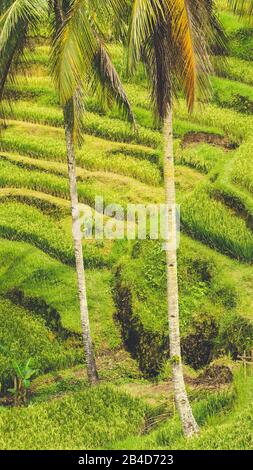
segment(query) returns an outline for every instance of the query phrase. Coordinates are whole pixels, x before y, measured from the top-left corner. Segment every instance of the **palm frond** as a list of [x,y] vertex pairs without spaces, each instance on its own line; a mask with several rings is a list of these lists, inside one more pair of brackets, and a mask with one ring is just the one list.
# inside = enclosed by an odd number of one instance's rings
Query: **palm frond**
[[108,53],[104,44],[100,40],[99,48],[94,58],[94,64],[93,83],[92,85],[94,90],[98,95],[102,103],[111,105],[114,101],[122,112],[122,113],[129,121],[135,125],[135,119],[132,111],[131,106],[124,89],[117,72]]
[[180,53],[180,60],[182,64],[182,80],[189,110],[192,110],[195,101],[197,84],[197,72],[196,49],[196,42],[194,39],[198,29],[195,26],[195,19],[188,0],[176,0],[178,1],[164,0],[167,4],[168,12],[170,8],[172,26],[171,30],[174,42],[177,46]]
[[[95,5],[95,0],[86,1],[82,0],[75,0],[63,25],[54,43],[51,58],[52,69],[55,82],[60,96],[60,100],[63,105],[71,99],[75,94],[76,89],[88,83],[93,87],[93,91],[98,93],[99,97],[103,92],[104,98],[110,104],[113,100],[125,114],[130,121],[134,123],[134,117],[128,100],[124,91],[118,75],[100,36],[99,23],[99,18],[93,19],[91,12],[91,5]],[[111,6],[113,6],[115,0],[111,0]]]
[[51,57],[52,70],[55,83],[59,93],[61,103],[66,103],[74,94],[77,87],[86,76],[91,74],[91,65],[97,50],[97,42],[94,36],[91,26],[91,19],[84,0],[76,0],[71,7],[67,17],[54,42]]
[[105,1],[97,0],[90,0],[87,2],[87,6],[89,9],[90,15],[94,24],[96,25],[96,29],[101,33],[103,37],[110,39],[113,33],[116,31],[118,36],[122,37],[126,36],[126,31],[127,27],[126,22],[126,13],[129,8],[129,4],[128,0],[109,0]]
[[228,37],[220,21],[218,13],[218,9],[214,1],[215,0],[205,0],[205,4],[208,11],[208,16],[207,14],[208,22],[207,27],[209,31],[209,42],[212,55],[226,56],[229,54],[229,50]]
[[103,19],[104,14],[106,16],[112,14],[119,19],[121,15],[122,11],[127,3],[126,0],[108,0],[103,2],[100,0],[89,0],[88,2],[88,6],[91,12],[95,13],[96,15],[100,17],[100,20],[104,20]]
[[28,30],[27,25],[20,21],[19,27],[17,30],[16,35],[10,38],[1,56],[0,63],[1,70],[0,81],[0,101],[2,100],[5,87],[7,80],[14,82],[16,81],[16,76],[21,60],[24,64],[25,58],[24,49],[27,43],[27,34]]
[[[192,110],[198,91],[208,94],[210,90],[209,75],[212,69],[212,63],[211,58],[213,53],[212,48],[215,46],[219,48],[220,54],[224,49],[224,34],[215,14],[212,0],[160,0],[158,9],[154,10],[153,21],[151,25],[150,18],[146,18],[146,25],[136,30],[138,24],[137,18],[141,18],[141,10],[142,0],[136,0],[133,10],[138,4],[139,10],[132,13],[132,21],[129,36],[129,54],[131,62],[136,63],[141,59],[146,63],[147,70],[152,86],[152,100],[154,104],[156,113],[162,120],[165,116],[172,94],[176,95],[177,89],[183,89],[185,94],[189,110]],[[144,23],[147,9],[147,2],[145,1],[143,19]],[[131,51],[137,43],[137,55]],[[158,2],[149,0],[149,4],[153,6]]]
[[149,79],[151,87],[151,97],[155,113],[155,117],[157,121],[164,119],[167,114],[168,104],[170,106],[173,92],[177,93],[173,86],[174,64],[174,59],[176,53],[171,34],[171,24],[167,19],[166,23],[161,17],[157,22],[152,35],[142,48],[142,58],[146,68],[147,75]]
[[[25,62],[25,56],[24,51],[27,41],[29,26],[36,26],[40,16],[46,6],[46,2],[43,0],[36,0],[33,2],[25,0],[17,0],[15,1],[6,1],[2,3],[0,11],[1,15],[0,20],[0,65],[1,69],[0,82],[0,101],[2,101],[5,87],[8,79],[15,83],[18,69],[21,61]],[[1,115],[4,119],[4,109],[1,105]]]
[[0,19],[0,51],[2,55],[7,45],[9,40],[13,35],[17,35],[17,30],[20,26],[20,22],[31,25],[36,25],[45,11],[47,7],[47,3],[46,0],[14,0],[11,4],[7,9],[2,15]]
[[138,63],[141,57],[141,53],[143,45],[148,39],[152,34],[158,18],[164,15],[164,11],[161,0],[133,0],[132,12],[131,17],[129,30],[128,59],[128,69],[131,73],[135,70]]
[[[205,0],[204,4],[205,12],[204,14],[201,13],[200,21],[204,21],[204,25],[200,25],[200,26],[204,32],[205,37],[206,49],[206,53],[211,64],[207,73],[214,72],[218,74],[223,73],[228,68],[227,58],[229,51],[228,38],[225,32],[219,19],[218,12],[215,2],[212,0]],[[202,92],[205,91],[204,86],[206,85],[205,82],[203,87],[202,85]],[[199,50],[199,55],[201,55],[201,50]]]
[[[210,75],[216,70],[226,68],[226,61],[225,57],[228,51],[228,45],[227,38],[218,18],[214,2],[213,0],[187,0],[192,17],[192,30],[196,61],[197,75],[197,90],[200,95],[206,98],[210,97],[211,91]],[[216,60],[215,55],[220,55],[219,61]]]

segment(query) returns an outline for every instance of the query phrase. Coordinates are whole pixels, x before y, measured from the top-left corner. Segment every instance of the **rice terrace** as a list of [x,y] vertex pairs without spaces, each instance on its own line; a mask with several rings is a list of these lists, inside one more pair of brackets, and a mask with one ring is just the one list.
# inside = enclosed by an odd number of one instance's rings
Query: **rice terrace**
[[0,0],[0,450],[7,450],[197,450],[253,450],[253,5],[252,0]]

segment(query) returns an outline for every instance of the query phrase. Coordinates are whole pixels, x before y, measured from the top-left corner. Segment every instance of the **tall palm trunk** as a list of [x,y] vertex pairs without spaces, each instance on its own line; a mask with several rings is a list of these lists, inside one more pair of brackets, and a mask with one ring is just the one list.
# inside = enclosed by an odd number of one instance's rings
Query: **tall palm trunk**
[[198,432],[198,426],[194,418],[187,394],[183,374],[180,339],[179,318],[178,280],[177,271],[177,246],[176,239],[177,235],[176,216],[176,202],[175,185],[174,166],[173,143],[173,130],[172,107],[170,104],[164,126],[165,136],[164,168],[166,197],[166,202],[168,209],[168,231],[170,238],[166,251],[167,255],[167,283],[168,305],[168,314],[170,338],[170,354],[173,372],[173,380],[175,401],[181,420],[185,436],[189,437]]
[[90,330],[89,318],[87,301],[86,286],[83,258],[82,238],[81,233],[77,186],[76,175],[76,166],[74,146],[74,103],[72,98],[64,107],[64,117],[66,141],[68,168],[72,214],[72,222],[74,245],[76,266],[80,306],[82,334],[85,352],[85,356],[87,365],[87,373],[90,384],[97,384],[98,378]]
[[[82,334],[85,353],[85,357],[87,366],[87,371],[88,379],[90,384],[96,384],[98,381],[98,377],[90,330],[89,315],[88,310],[86,288],[86,284],[84,268],[83,257],[82,239],[81,235],[80,220],[76,175],[76,166],[74,142],[74,97],[64,106],[64,121],[66,141],[68,168],[72,215],[72,227],[74,244],[76,267],[78,286],[80,307]],[[54,9],[56,24],[56,36],[63,23],[64,17],[59,0],[54,0]]]

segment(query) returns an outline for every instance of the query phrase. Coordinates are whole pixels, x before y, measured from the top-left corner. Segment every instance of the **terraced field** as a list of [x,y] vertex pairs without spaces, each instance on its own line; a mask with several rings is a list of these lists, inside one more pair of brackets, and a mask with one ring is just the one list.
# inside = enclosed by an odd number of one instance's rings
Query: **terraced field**
[[[214,90],[211,102],[199,104],[190,116],[180,98],[176,104],[174,121],[177,197],[181,207],[181,222],[182,234],[179,252],[179,270],[183,354],[185,363],[197,371],[222,354],[230,355],[234,359],[252,345],[253,331],[253,119],[253,65],[250,53],[250,27],[226,11],[222,11],[221,18],[230,36],[231,55],[228,59],[228,69],[212,79]],[[59,394],[52,378],[63,370],[69,375],[83,371],[83,356],[72,239],[69,194],[62,113],[47,70],[49,47],[45,45],[33,48],[26,77],[20,74],[17,84],[8,85],[4,106],[6,121],[1,130],[0,146],[0,314],[4,327],[0,333],[0,339],[16,358],[22,361],[32,356],[47,398]],[[168,340],[166,311],[164,254],[158,242],[84,241],[84,259],[87,276],[91,328],[101,376],[117,383],[128,382],[136,383],[140,380],[164,380],[168,366]],[[81,203],[95,209],[95,196],[103,196],[105,204],[120,203],[125,209],[128,203],[163,203],[162,133],[153,123],[146,80],[141,69],[135,82],[124,79],[124,57],[120,46],[112,44],[110,48],[137,116],[138,133],[124,122],[115,109],[103,110],[93,97],[87,96],[83,146],[77,150],[78,193]],[[119,442],[143,428],[145,411],[131,397],[133,412],[126,413],[122,432],[118,437]],[[0,382],[7,388],[11,380],[11,365],[0,350]],[[67,407],[73,379],[60,379],[64,403]],[[117,434],[108,437],[108,442],[103,442],[101,431],[88,446],[106,446],[117,440]],[[54,430],[59,448],[67,448],[68,431],[59,437],[55,426]],[[40,402],[40,384],[36,384],[34,400]],[[50,443],[43,433],[41,444],[50,449]],[[101,389],[102,400],[107,401],[110,391]],[[118,395],[119,406],[124,409],[124,395]],[[82,448],[84,443],[72,438],[75,446]],[[7,442],[6,446],[20,446],[20,442]],[[78,394],[80,407],[86,398]],[[236,47],[242,31],[244,40]],[[172,438],[180,445],[179,434]],[[10,108],[7,97],[15,101]],[[10,411],[3,411],[3,421]],[[26,435],[28,449],[31,443]],[[136,429],[131,423],[133,417]]]

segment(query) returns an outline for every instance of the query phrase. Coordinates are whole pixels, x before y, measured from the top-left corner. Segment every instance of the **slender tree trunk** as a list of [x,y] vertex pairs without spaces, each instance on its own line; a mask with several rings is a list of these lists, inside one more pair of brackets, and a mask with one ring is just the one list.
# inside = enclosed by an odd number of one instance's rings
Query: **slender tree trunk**
[[[72,226],[74,245],[78,285],[83,343],[84,344],[85,356],[87,367],[87,371],[88,379],[90,384],[96,384],[98,381],[98,377],[90,330],[89,315],[88,311],[85,276],[83,258],[83,252],[79,210],[76,174],[76,167],[74,141],[74,97],[64,106],[64,121],[66,141],[68,168],[71,201],[72,217]],[[63,23],[64,19],[64,15],[59,0],[54,0],[54,9],[56,25],[56,35]]]
[[173,142],[173,133],[172,104],[168,109],[168,113],[164,125],[165,137],[164,170],[165,179],[166,201],[168,209],[168,232],[170,239],[166,250],[167,256],[167,282],[168,304],[168,312],[170,339],[170,355],[172,364],[174,392],[175,400],[182,424],[185,436],[189,437],[198,432],[199,428],[194,418],[187,394],[184,380],[181,353],[179,319],[178,279],[177,272],[177,249],[176,202],[174,167]]
[[72,222],[74,245],[78,286],[80,305],[82,332],[87,368],[87,373],[90,384],[94,384],[98,382],[98,378],[93,347],[91,338],[89,318],[87,301],[86,286],[83,257],[83,252],[79,210],[76,174],[76,166],[74,146],[74,103],[72,98],[66,105],[64,109],[64,115],[67,155],[70,190],[72,213]]

